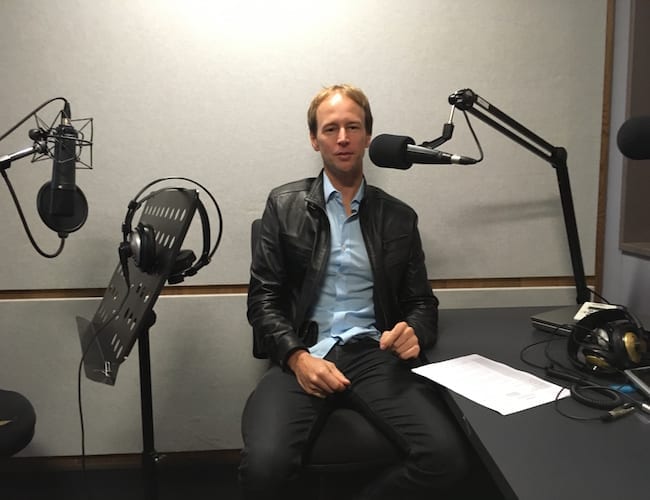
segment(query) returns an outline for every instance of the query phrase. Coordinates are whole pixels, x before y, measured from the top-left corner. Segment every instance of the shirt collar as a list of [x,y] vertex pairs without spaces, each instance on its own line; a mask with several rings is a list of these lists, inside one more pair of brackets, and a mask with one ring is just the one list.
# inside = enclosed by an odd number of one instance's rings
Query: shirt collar
[[[332,184],[328,176],[325,173],[323,176],[323,184],[324,196],[326,204],[332,199],[335,193],[340,193]],[[358,206],[363,198],[364,197],[366,184],[365,178],[364,176],[357,192],[353,198],[352,205]]]

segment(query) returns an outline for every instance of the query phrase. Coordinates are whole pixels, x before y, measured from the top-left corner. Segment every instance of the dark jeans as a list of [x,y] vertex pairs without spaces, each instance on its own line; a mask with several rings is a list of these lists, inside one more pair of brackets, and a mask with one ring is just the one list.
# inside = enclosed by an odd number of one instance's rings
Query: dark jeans
[[384,430],[405,452],[404,462],[385,471],[364,488],[362,498],[374,499],[417,498],[428,493],[446,490],[466,475],[469,465],[466,441],[449,410],[433,385],[410,371],[410,365],[400,360],[393,354],[379,349],[377,342],[369,340],[336,347],[325,358],[336,364],[351,382],[350,389],[323,400],[306,394],[298,384],[292,372],[284,372],[279,366],[272,366],[265,374],[248,400],[242,418],[242,431],[244,446],[239,472],[241,485],[246,498],[254,499],[281,498],[287,486],[299,475],[302,458],[312,434],[334,405],[344,405],[358,410]]

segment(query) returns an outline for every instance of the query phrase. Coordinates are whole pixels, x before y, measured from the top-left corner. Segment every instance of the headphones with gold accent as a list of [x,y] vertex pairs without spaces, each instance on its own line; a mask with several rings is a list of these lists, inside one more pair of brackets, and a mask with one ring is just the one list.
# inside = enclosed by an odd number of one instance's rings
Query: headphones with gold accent
[[638,366],[648,361],[646,354],[648,350],[648,336],[642,325],[630,312],[623,308],[605,309],[591,313],[576,323],[569,336],[567,346],[569,358],[575,366],[590,373],[607,375],[618,373],[622,370]]
[[156,270],[156,232],[153,226],[139,222],[136,227],[132,229],[132,221],[137,210],[148,200],[162,191],[181,188],[175,187],[164,188],[152,192],[140,199],[143,193],[153,185],[164,181],[175,180],[182,180],[200,187],[210,198],[215,206],[219,221],[219,232],[214,246],[210,249],[210,222],[206,208],[198,197],[197,210],[201,220],[203,245],[200,257],[197,259],[194,251],[187,249],[180,250],[177,256],[167,279],[170,284],[176,284],[182,282],[188,276],[193,276],[203,267],[209,263],[220,242],[222,234],[222,218],[220,208],[213,195],[203,186],[197,182],[185,177],[165,177],[154,181],[148,184],[129,202],[128,209],[122,227],[123,239],[119,246],[119,257],[125,279],[129,286],[128,259],[132,258],[135,264],[141,271],[151,274]]

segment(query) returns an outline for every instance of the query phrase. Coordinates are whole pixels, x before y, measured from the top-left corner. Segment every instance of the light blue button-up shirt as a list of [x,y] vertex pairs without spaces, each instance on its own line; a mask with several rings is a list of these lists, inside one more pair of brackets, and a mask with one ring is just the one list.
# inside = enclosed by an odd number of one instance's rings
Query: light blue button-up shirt
[[373,297],[373,276],[359,221],[358,210],[365,191],[365,179],[362,183],[351,204],[352,215],[347,216],[341,194],[333,186],[328,177],[324,175],[324,193],[331,234],[331,249],[325,277],[320,293],[319,301],[316,305],[311,318],[320,327],[317,343],[309,349],[311,354],[323,358],[336,343],[343,344],[363,336],[379,339],[380,334],[375,325],[375,315]]

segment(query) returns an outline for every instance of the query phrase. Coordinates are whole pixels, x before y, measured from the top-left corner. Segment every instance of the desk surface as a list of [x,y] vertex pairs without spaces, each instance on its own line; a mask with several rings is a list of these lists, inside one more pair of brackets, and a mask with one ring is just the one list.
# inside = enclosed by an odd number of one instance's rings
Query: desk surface
[[[551,403],[506,416],[475,403],[449,390],[449,403],[484,463],[506,497],[527,500],[589,499],[646,498],[650,493],[650,418],[638,411],[612,423],[596,421],[583,422],[572,420],[559,414]],[[523,363],[520,358],[521,349],[534,342],[549,338],[548,334],[535,330],[530,323],[530,315],[548,308],[529,308],[441,310],[440,337],[437,345],[428,355],[431,361],[439,361],[468,354],[475,353],[542,376],[541,370],[536,370]],[[561,402],[563,410],[571,414],[586,416],[600,415],[604,411],[587,408],[568,399]],[[530,350],[526,357],[540,363],[544,358],[543,345]],[[554,343],[565,356],[566,340],[559,340]]]

